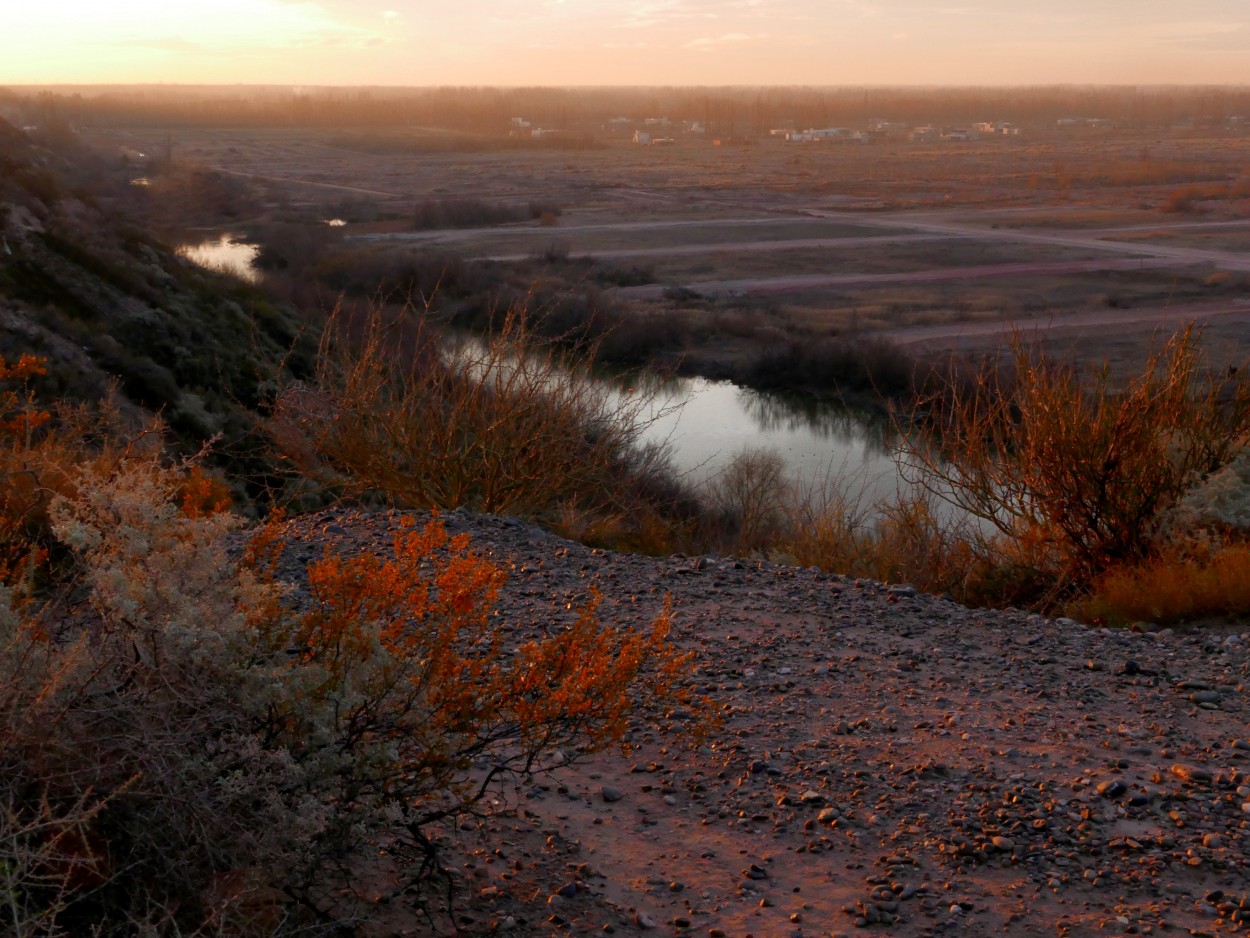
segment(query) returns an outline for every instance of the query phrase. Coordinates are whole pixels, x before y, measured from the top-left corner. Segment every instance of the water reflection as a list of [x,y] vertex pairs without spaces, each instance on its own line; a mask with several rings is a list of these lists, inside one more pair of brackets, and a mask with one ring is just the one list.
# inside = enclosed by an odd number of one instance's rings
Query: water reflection
[[803,483],[817,483],[836,478],[852,479],[872,500],[895,493],[900,480],[884,424],[839,407],[796,397],[753,392],[726,382],[690,379],[665,383],[658,391],[652,410],[654,421],[645,434],[648,441],[668,443],[675,467],[695,483],[705,481],[724,469],[737,453],[749,448],[768,448],[779,453],[793,477]]
[[892,450],[888,420],[835,403],[797,395],[766,393],[740,388],[738,392],[738,402],[742,410],[756,421],[763,433],[791,433],[807,431],[844,446],[861,444],[876,455],[888,455]]
[[[723,471],[739,453],[750,448],[776,450],[802,492],[841,491],[866,507],[909,487],[900,477],[887,421],[828,402],[818,402],[809,397],[756,392],[727,382],[696,378],[673,378],[646,371],[617,376],[600,371],[594,378],[601,383],[611,402],[640,407],[638,416],[646,425],[641,442],[666,446],[674,468],[692,485],[699,486]],[[480,338],[460,334],[449,337],[448,352],[469,361],[484,352]]]
[[259,252],[259,246],[240,241],[237,234],[228,233],[220,235],[216,240],[210,240],[197,244],[185,244],[178,247],[177,253],[203,268],[230,274],[249,282],[255,283],[260,281],[261,275],[253,264]]

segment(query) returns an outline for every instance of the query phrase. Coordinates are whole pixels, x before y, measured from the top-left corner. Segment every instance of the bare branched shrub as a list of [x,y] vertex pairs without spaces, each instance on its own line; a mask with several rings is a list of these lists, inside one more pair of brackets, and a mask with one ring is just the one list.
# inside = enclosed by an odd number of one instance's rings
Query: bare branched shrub
[[632,510],[641,483],[663,466],[663,453],[638,445],[650,413],[646,394],[615,398],[588,374],[588,363],[562,357],[551,344],[535,340],[520,315],[509,316],[500,329],[481,343],[452,351],[438,342],[418,319],[389,320],[375,310],[351,333],[342,318],[334,319],[324,334],[315,385],[289,388],[279,399],[272,425],[276,446],[305,476],[337,491],[356,496],[380,496],[406,507],[452,509],[460,507],[533,517],[550,516],[564,505],[609,513]]
[[787,519],[778,542],[779,551],[799,564],[819,566],[825,570],[891,582],[906,582],[925,592],[963,595],[976,550],[976,539],[965,523],[943,516],[934,498],[922,491],[898,491],[892,496],[869,500],[864,491],[863,481],[843,473],[829,473],[823,479],[794,487],[788,504]]
[[905,431],[916,482],[994,529],[1003,569],[1023,588],[1064,594],[1080,588],[1112,564],[1143,560],[1159,538],[1161,516],[1204,476],[1226,464],[1244,443],[1250,427],[1250,386],[1239,376],[1229,380],[1206,371],[1192,328],[1176,336],[1121,388],[1114,387],[1107,365],[1088,379],[1014,343],[1015,385],[1007,389],[989,375],[960,397],[937,392],[919,404],[917,414]]
[[718,533],[718,538],[727,549],[743,554],[764,549],[773,545],[784,526],[791,485],[783,459],[776,451],[759,447],[748,447],[735,455],[729,464],[708,483],[707,501]]

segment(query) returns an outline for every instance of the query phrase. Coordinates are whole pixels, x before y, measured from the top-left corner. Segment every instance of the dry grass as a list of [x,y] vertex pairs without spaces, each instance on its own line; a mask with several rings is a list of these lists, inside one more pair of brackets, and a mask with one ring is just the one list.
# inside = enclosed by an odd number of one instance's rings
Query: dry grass
[[324,333],[315,384],[290,386],[279,397],[270,427],[275,446],[299,472],[299,485],[310,482],[329,493],[417,508],[466,508],[548,521],[581,517],[580,525],[599,527],[617,518],[625,529],[673,506],[681,498],[675,483],[669,484],[663,451],[640,443],[652,409],[646,393],[619,399],[589,373],[591,357],[562,354],[554,344],[536,338],[520,313],[512,314],[485,340],[452,350],[426,328],[424,315],[408,308],[394,316],[373,308],[355,321],[343,313],[332,318]]
[[1115,567],[1096,580],[1088,597],[1070,607],[1070,613],[1088,622],[1113,626],[1127,626],[1139,621],[1173,624],[1223,618],[1243,619],[1250,615],[1250,544],[1236,543],[1212,548],[1171,548],[1143,563]]

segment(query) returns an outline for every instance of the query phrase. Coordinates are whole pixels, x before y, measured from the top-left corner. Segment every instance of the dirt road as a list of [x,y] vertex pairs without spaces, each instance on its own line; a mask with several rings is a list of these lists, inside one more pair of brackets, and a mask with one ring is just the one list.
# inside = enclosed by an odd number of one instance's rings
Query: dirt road
[[[685,288],[704,296],[770,293],[829,287],[988,279],[992,278],[1063,274],[1097,271],[1133,270],[1176,266],[1174,261],[1146,257],[1037,263],[1017,263],[932,269],[917,271],[871,274],[817,274],[751,279],[705,281],[686,284]],[[653,299],[662,296],[669,287],[658,283],[641,286],[622,288],[612,291],[618,296],[639,299]]]
[[1123,309],[1094,312],[1086,311],[1040,318],[1006,320],[986,322],[965,322],[926,326],[914,326],[884,331],[876,334],[897,344],[914,348],[935,347],[958,347],[962,345],[985,345],[985,340],[1013,335],[1030,336],[1042,334],[1053,337],[1070,334],[1118,334],[1130,331],[1164,329],[1172,332],[1190,322],[1207,323],[1214,319],[1233,315],[1250,316],[1250,297],[1235,301],[1216,304],[1185,305],[1146,309]]

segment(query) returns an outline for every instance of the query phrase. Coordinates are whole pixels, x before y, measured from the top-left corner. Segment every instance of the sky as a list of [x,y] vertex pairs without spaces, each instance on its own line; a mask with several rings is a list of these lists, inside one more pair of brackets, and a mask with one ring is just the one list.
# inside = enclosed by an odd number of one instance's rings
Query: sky
[[1250,84],[1250,0],[813,0],[184,0],[0,0],[0,84],[127,83],[330,85],[978,85],[1091,84]]

